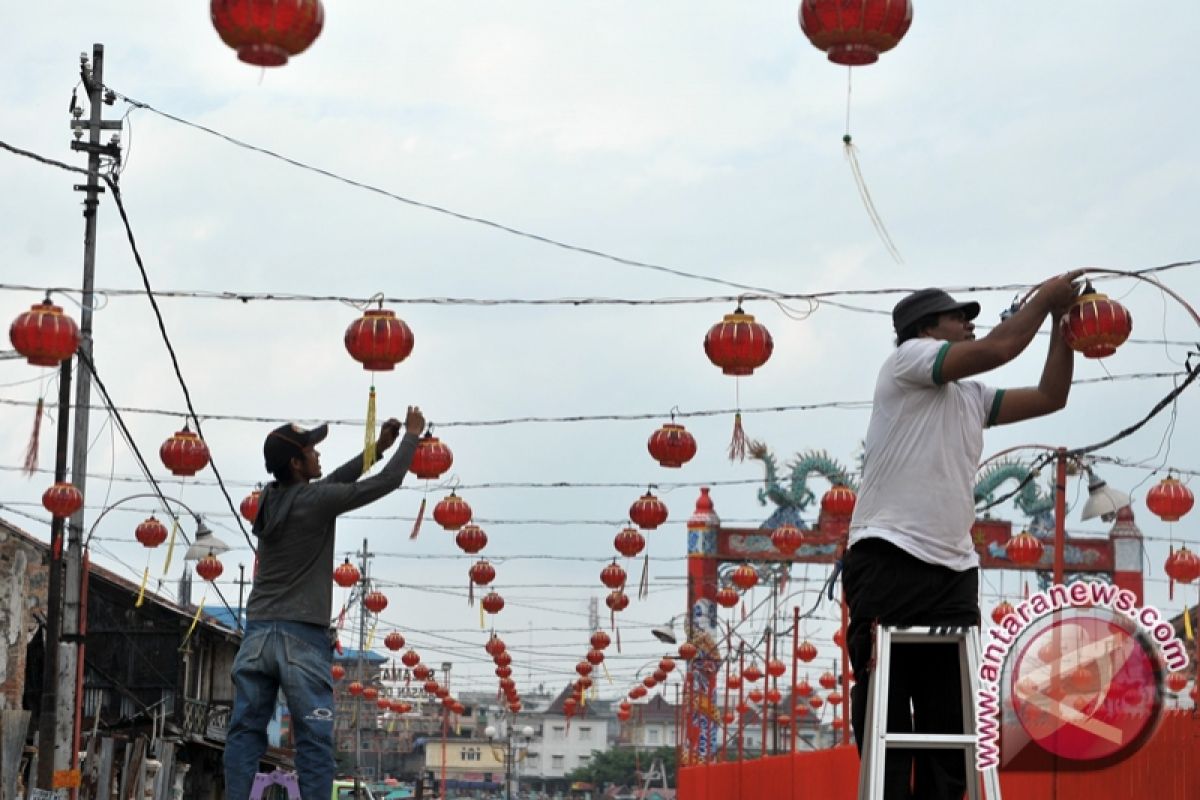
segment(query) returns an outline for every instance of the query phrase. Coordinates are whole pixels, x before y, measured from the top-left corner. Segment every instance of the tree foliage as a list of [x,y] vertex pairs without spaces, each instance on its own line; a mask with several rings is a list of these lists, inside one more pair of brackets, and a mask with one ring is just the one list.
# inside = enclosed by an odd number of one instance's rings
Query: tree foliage
[[565,777],[570,782],[582,782],[591,783],[599,789],[608,784],[614,784],[622,786],[640,786],[639,771],[643,774],[649,771],[650,766],[656,758],[662,760],[670,786],[675,786],[676,762],[676,749],[671,746],[664,746],[651,751],[636,752],[631,748],[615,748],[604,751],[593,751],[589,764],[576,768]]

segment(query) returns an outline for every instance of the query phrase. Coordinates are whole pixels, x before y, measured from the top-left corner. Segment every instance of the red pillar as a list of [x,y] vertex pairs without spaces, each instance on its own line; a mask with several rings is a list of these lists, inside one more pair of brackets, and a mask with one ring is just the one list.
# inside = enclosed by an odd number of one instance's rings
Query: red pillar
[[683,755],[683,764],[706,763],[716,755],[720,722],[716,706],[716,685],[722,659],[719,645],[721,634],[715,599],[717,580],[717,534],[720,523],[709,494],[709,488],[703,487],[695,509],[687,524],[688,566],[688,620],[686,624],[689,640],[697,649],[697,654],[688,664],[686,702],[686,744]]

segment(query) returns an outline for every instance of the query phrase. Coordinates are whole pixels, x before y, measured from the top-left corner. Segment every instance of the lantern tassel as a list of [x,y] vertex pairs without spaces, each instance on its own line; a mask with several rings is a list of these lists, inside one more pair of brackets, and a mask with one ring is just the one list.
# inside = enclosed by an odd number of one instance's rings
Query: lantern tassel
[[1191,614],[1187,606],[1185,604],[1183,611],[1184,628],[1186,640],[1191,641],[1195,640],[1193,629],[1191,622]]
[[843,138],[845,156],[849,164],[859,193],[870,220],[886,250],[896,263],[903,264],[903,260],[897,248],[891,238],[878,211],[875,207],[857,158],[857,149],[853,144],[850,134],[846,133]]
[[420,503],[417,516],[410,534],[410,540],[414,540],[418,537],[426,508],[427,498],[423,496]]
[[468,604],[470,608],[474,606],[474,580],[469,578]]
[[143,605],[145,593],[149,576],[149,569],[148,565],[145,569],[137,597],[135,603],[135,608],[139,608]]
[[39,397],[36,404],[34,424],[28,444],[23,464],[23,472],[30,478],[38,470],[40,431],[44,405],[44,399]]
[[483,630],[485,629],[485,624],[484,609],[481,603],[479,607],[479,617],[480,629]]
[[729,461],[735,461],[744,462],[747,448],[747,441],[742,422],[740,411],[735,414],[732,438],[728,449]]
[[[1168,596],[1169,600],[1173,600],[1174,578],[1169,576],[1168,587]],[[1172,542],[1169,551],[1168,563],[1174,555],[1174,547]]]
[[363,462],[363,473],[367,473],[376,461],[376,435],[375,431],[376,419],[376,392],[373,384],[369,389],[369,394],[364,439]]
[[644,557],[642,573],[639,582],[638,599],[640,600],[645,599],[648,595],[648,549]]

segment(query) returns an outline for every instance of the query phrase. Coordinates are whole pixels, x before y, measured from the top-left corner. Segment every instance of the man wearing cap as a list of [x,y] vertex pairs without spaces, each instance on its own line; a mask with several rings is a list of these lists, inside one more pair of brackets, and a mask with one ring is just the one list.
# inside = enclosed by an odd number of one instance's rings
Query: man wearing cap
[[[255,578],[246,608],[246,631],[231,671],[236,697],[225,741],[226,800],[247,800],[267,744],[267,730],[281,688],[286,698],[295,738],[295,760],[302,800],[327,800],[331,795],[335,769],[333,753],[333,692],[331,670],[332,577],[337,516],[377,500],[401,486],[426,423],[418,407],[408,407],[401,446],[377,474],[360,480],[364,461],[361,453],[323,478],[317,445],[327,436],[327,424],[308,431],[294,425],[283,425],[267,435],[263,450],[267,470],[276,478],[263,489],[253,531],[258,540]],[[383,424],[375,448],[379,459],[400,434],[401,422],[391,418]]]
[[[874,644],[874,625],[979,625],[978,558],[970,534],[975,517],[974,478],[982,449],[984,428],[1045,415],[1065,407],[1072,379],[1073,353],[1060,334],[1059,321],[1076,297],[1075,272],[1045,281],[1026,304],[977,341],[972,321],[981,311],[977,302],[958,302],[941,289],[925,289],[906,296],[892,310],[897,345],[879,370],[865,446],[862,481],[851,523],[843,579],[851,618],[846,642],[856,681],[851,696],[853,729],[861,751]],[[953,644],[893,645],[887,726],[890,732],[962,733],[962,711],[957,646]],[[966,787],[965,761],[959,751],[888,749],[885,770],[885,798],[961,798]],[[1049,347],[1038,387],[1002,390],[967,379],[1010,362],[1028,347],[1047,316],[1052,318]]]

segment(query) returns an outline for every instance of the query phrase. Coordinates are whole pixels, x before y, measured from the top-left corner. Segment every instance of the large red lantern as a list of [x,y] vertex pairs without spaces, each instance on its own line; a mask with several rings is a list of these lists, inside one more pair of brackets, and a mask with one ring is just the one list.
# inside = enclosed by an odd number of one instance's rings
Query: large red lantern
[[1170,554],[1164,565],[1164,570],[1171,580],[1180,583],[1190,583],[1200,577],[1200,558],[1185,546],[1181,546]]
[[345,333],[344,340],[345,346],[351,357],[363,364],[364,370],[375,372],[392,370],[410,354],[414,345],[412,330],[389,310],[378,308],[366,310],[361,318],[350,324]]
[[347,588],[357,583],[360,577],[358,569],[347,559],[333,571],[333,579],[340,587]]
[[435,479],[439,477],[449,469],[453,463],[453,455],[451,450],[428,431],[420,440],[411,462],[410,470],[416,477],[426,479]]
[[627,595],[622,591],[618,589],[610,592],[605,601],[607,606],[614,612],[619,612],[628,607],[630,601]]
[[493,661],[496,666],[509,666],[512,662],[512,656],[506,650],[493,656]]
[[711,363],[722,368],[723,374],[736,376],[749,375],[768,360],[773,350],[773,340],[768,330],[755,320],[754,316],[745,313],[739,305],[732,314],[725,315],[722,321],[712,326],[704,338],[704,350]]
[[223,42],[237,52],[239,60],[259,67],[272,67],[285,65],[289,58],[306,50],[323,30],[324,11],[320,0],[211,0],[210,11],[212,22]]
[[1006,553],[1010,561],[1019,566],[1026,566],[1037,564],[1042,558],[1044,547],[1040,541],[1027,531],[1023,531],[1016,536],[1011,538],[1005,547]]
[[795,526],[788,524],[783,524],[776,528],[771,535],[772,545],[784,555],[791,555],[803,544],[803,533]]
[[499,613],[504,608],[505,602],[502,596],[495,591],[490,591],[482,598],[481,603],[483,610],[492,615]]
[[358,681],[352,681],[347,687],[347,692],[353,696],[360,696],[363,692],[363,685]]
[[160,448],[160,458],[171,473],[177,476],[192,476],[209,464],[209,449],[202,439],[185,425],[184,429],[180,430],[164,442]]
[[629,698],[635,700],[645,697],[648,693],[647,688],[639,684],[630,689],[628,693]]
[[240,505],[239,510],[244,519],[253,524],[257,516],[259,508],[261,496],[261,490],[255,489],[243,499]]
[[911,24],[913,11],[910,0],[802,0],[798,13],[801,29],[816,48],[825,52],[831,62],[846,66],[860,66],[875,63],[880,54],[894,48],[907,32]]
[[606,659],[603,651],[593,648],[587,650],[586,659],[592,665],[599,665]]
[[371,701],[376,699],[379,693],[378,688],[373,686],[364,686],[362,694],[365,700]]
[[1070,347],[1088,358],[1097,359],[1112,355],[1120,345],[1124,343],[1132,331],[1132,318],[1127,309],[1119,303],[1109,299],[1106,295],[1095,292],[1090,283],[1086,283],[1081,294],[1062,318],[1060,323],[1064,340]]
[[840,705],[844,698],[842,694],[839,691],[835,690],[828,695],[828,702],[832,705]]
[[405,645],[405,639],[402,634],[394,630],[385,637],[384,643],[387,648],[392,651],[398,651]]
[[812,695],[814,690],[810,683],[804,678],[797,684],[796,691],[796,695],[802,698],[808,697]]
[[73,484],[66,482],[56,482],[42,494],[42,504],[53,516],[66,518],[71,516],[83,506],[83,495]]
[[593,665],[588,661],[584,660],[579,662],[575,666],[575,671],[581,676],[586,677],[590,675],[593,669]]
[[1169,475],[1149,490],[1146,497],[1146,504],[1150,511],[1158,516],[1165,522],[1173,522],[1177,521],[1191,510],[1194,504],[1194,494],[1177,479]]
[[135,530],[135,538],[144,546],[148,548],[154,548],[162,544],[168,536],[168,529],[152,515],[137,526]]
[[813,661],[818,656],[818,651],[815,645],[806,639],[797,646],[796,651],[796,655],[799,660],[806,663]]
[[10,325],[9,336],[14,349],[33,366],[51,367],[58,366],[62,361],[71,357],[77,350],[80,337],[77,324],[47,297],[42,303],[32,306],[29,311],[23,313]]
[[641,553],[645,546],[645,539],[642,535],[636,528],[628,527],[620,531],[616,536],[614,540],[614,545],[618,552],[627,557],[633,557]]
[[753,689],[748,692],[747,697],[752,703],[758,704],[762,702],[764,698],[764,691],[757,689]]
[[726,684],[730,690],[736,690],[743,686],[743,679],[741,674],[736,673],[731,675],[726,679]]
[[[415,665],[411,667],[412,679],[422,682],[430,678],[432,674],[432,669],[426,665],[414,661]],[[406,656],[410,653],[417,655],[410,650],[406,652]],[[404,661],[403,656],[401,661]]]
[[664,425],[652,434],[648,441],[648,448],[650,455],[664,467],[673,468],[678,468],[693,458],[697,449],[695,439],[685,429],[682,425],[671,422]]
[[506,645],[500,637],[493,633],[485,645],[485,651],[493,657],[499,654],[506,651]]
[[615,560],[602,570],[600,577],[602,583],[609,589],[619,589],[625,585],[627,576],[625,571]]
[[1176,694],[1182,693],[1189,681],[1187,674],[1183,672],[1171,672],[1166,679],[1166,685],[1169,691]]
[[611,642],[610,636],[604,630],[597,630],[590,637],[589,641],[593,649],[602,650],[607,648]]
[[639,527],[646,530],[654,530],[668,519],[668,510],[666,505],[653,494],[648,491],[632,504],[629,511],[630,519]]
[[481,559],[470,567],[469,572],[469,578],[475,584],[484,586],[490,583],[495,578],[496,572],[493,566],[485,559]]
[[994,607],[991,613],[991,617],[995,624],[999,625],[1005,617],[1015,612],[1015,610],[1012,604],[1007,601],[1002,601]]
[[480,552],[486,545],[488,540],[486,534],[479,526],[472,524],[466,524],[456,534],[455,541],[458,547],[468,554],[474,554]]
[[775,658],[767,660],[766,667],[767,673],[772,677],[777,678],[783,675],[786,671],[786,666],[783,661]]
[[363,603],[367,610],[374,614],[379,614],[388,606],[388,598],[381,592],[377,590],[372,590],[363,596]]
[[749,666],[744,669],[743,676],[749,682],[754,683],[763,677],[763,674],[756,662],[752,662]]
[[850,517],[853,513],[856,501],[856,493],[847,486],[840,484],[832,486],[821,498],[821,509],[827,515],[833,517]]
[[493,670],[497,678],[510,678],[513,672],[511,667],[507,666],[500,667],[498,666]]
[[333,664],[331,667],[331,676],[334,681],[338,681],[345,677],[346,672],[344,667],[339,664]]
[[733,586],[721,586],[715,593],[714,599],[720,605],[725,608],[731,608],[737,605],[740,599],[738,591]]
[[436,504],[433,512],[434,520],[446,530],[451,531],[458,530],[471,521],[472,515],[472,508],[453,491],[449,495]]
[[205,581],[212,582],[216,580],[223,572],[223,565],[212,553],[199,560],[195,568],[198,575]]
[[755,586],[758,582],[758,574],[754,567],[748,564],[740,564],[733,572],[731,576],[731,581],[740,589],[747,590]]
[[680,658],[685,661],[691,661],[698,653],[698,648],[690,642],[685,642],[679,646],[678,653]]
[[822,687],[826,689],[831,689],[835,687],[837,682],[835,677],[832,672],[826,671],[819,677],[819,682]]
[[665,673],[669,673],[675,670],[676,665],[673,659],[664,656],[659,663],[659,668]]
[[411,648],[405,652],[401,658],[402,663],[409,668],[413,668],[420,664],[420,657],[417,651]]

